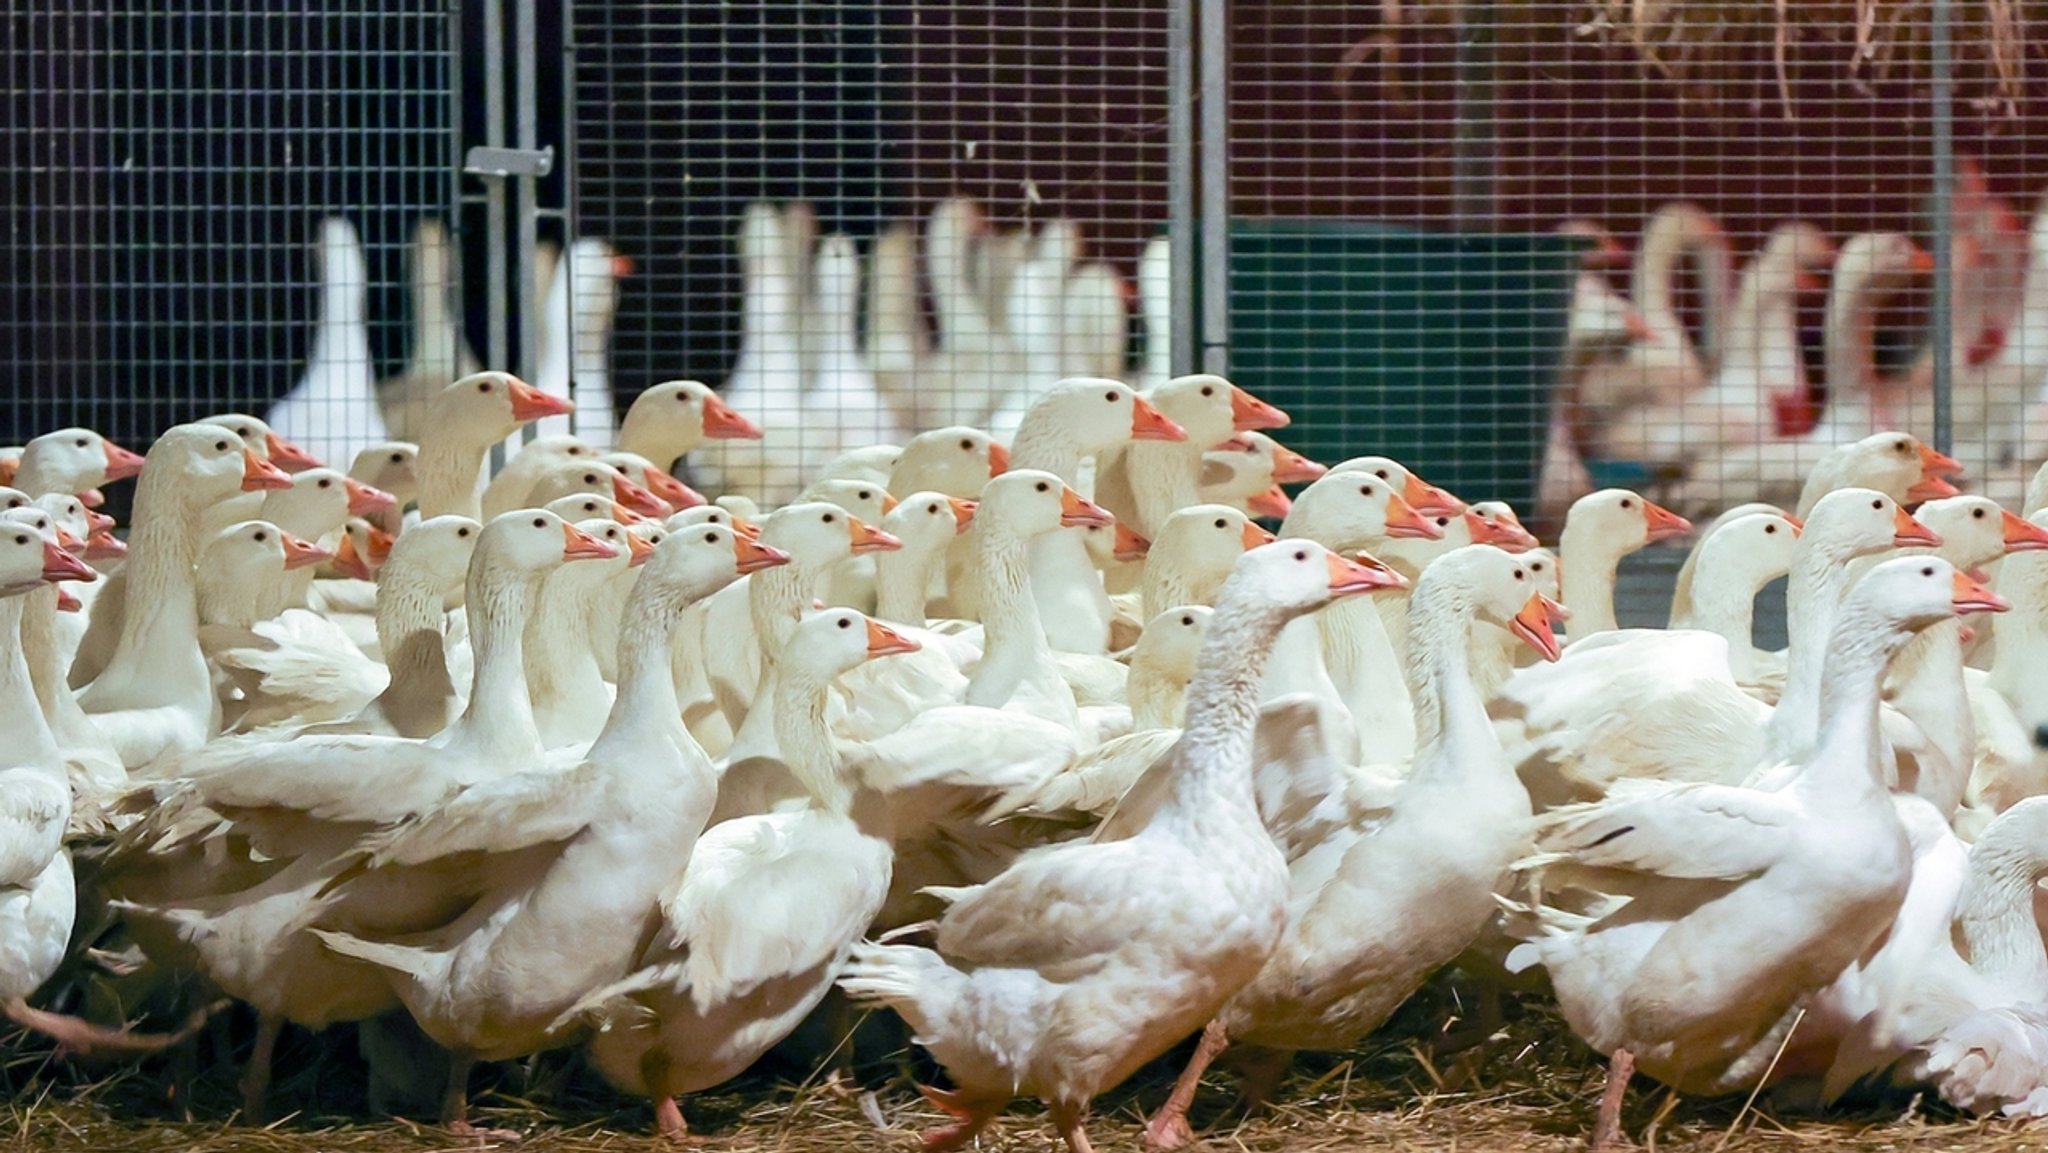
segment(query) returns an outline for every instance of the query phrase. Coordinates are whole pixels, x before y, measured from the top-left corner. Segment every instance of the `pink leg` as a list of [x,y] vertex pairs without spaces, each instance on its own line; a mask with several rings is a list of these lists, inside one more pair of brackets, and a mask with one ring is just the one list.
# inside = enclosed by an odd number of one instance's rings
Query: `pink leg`
[[1070,1153],[1094,1153],[1087,1137],[1084,1124],[1086,1113],[1085,1107],[1064,1106],[1058,1103],[1049,1103],[1053,1123],[1066,1143]]
[[144,1054],[158,1052],[182,1042],[196,1034],[208,1018],[228,1004],[223,1000],[194,1012],[176,1032],[168,1034],[132,1033],[125,1029],[111,1030],[76,1017],[33,1008],[16,997],[0,1009],[15,1025],[47,1035],[58,1041],[62,1051],[73,1054]]
[[475,1056],[461,1051],[451,1051],[449,1077],[443,1100],[442,1122],[454,1135],[475,1138],[482,1144],[493,1142],[516,1142],[523,1136],[516,1131],[482,1128],[471,1123],[467,1117],[467,1085],[470,1072],[475,1062]]
[[961,1091],[946,1091],[927,1086],[919,1086],[920,1091],[927,1100],[940,1110],[958,1119],[956,1124],[928,1129],[921,1134],[923,1148],[930,1153],[947,1153],[966,1147],[1007,1104],[1006,1100],[973,1097]]
[[1190,1061],[1176,1082],[1166,1102],[1150,1120],[1144,1133],[1143,1144],[1148,1150],[1168,1150],[1181,1148],[1195,1139],[1186,1115],[1200,1086],[1201,1077],[1208,1067],[1230,1045],[1227,1033],[1220,1021],[1212,1020],[1205,1028]]
[[242,1123],[249,1125],[262,1125],[266,1119],[264,1115],[268,1091],[271,1081],[274,1052],[284,1024],[283,1019],[259,1013],[258,1029],[253,1050],[244,1070],[239,1086],[243,1096]]
[[1633,1075],[1634,1063],[1633,1053],[1626,1049],[1617,1049],[1612,1056],[1598,1116],[1589,1144],[1589,1153],[1603,1153],[1622,1139],[1622,1131],[1620,1114],[1628,1083]]
[[657,1132],[664,1139],[670,1142],[682,1144],[695,1143],[688,1130],[687,1122],[675,1097],[663,1097],[655,1104],[655,1116]]

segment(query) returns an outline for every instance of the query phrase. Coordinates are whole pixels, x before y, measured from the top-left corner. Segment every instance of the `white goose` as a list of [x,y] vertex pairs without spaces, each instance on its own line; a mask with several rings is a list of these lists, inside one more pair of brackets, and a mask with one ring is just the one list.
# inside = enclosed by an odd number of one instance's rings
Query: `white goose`
[[565,435],[572,431],[571,421],[598,446],[615,446],[619,440],[618,417],[610,384],[609,351],[620,293],[620,281],[634,272],[632,260],[617,253],[607,241],[592,237],[579,237],[555,266],[543,300],[534,385],[543,393],[572,400],[577,415],[543,418],[538,425],[540,435]]
[[[399,376],[378,382],[375,392],[385,424],[395,436],[415,442],[423,430],[433,398],[453,380],[475,373],[481,367],[464,337],[453,292],[458,273],[455,249],[440,219],[423,216],[414,226],[409,262],[411,325],[409,360]],[[397,491],[384,483],[376,487]]]
[[306,370],[287,395],[269,409],[265,421],[281,436],[296,440],[317,440],[331,459],[351,461],[366,446],[390,439],[377,400],[367,318],[368,268],[356,230],[345,218],[331,215],[322,221],[316,262],[321,284],[319,316]]
[[524,423],[568,411],[567,402],[535,389],[509,373],[488,371],[462,378],[445,388],[430,404],[428,422],[419,445],[419,514],[424,519],[453,513],[477,519],[481,514],[480,485],[484,459],[492,445],[504,439]]

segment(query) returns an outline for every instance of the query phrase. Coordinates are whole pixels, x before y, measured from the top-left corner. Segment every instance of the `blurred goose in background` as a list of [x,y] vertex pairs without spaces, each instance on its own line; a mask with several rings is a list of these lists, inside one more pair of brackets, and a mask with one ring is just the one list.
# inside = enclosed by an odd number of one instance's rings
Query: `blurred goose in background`
[[329,216],[321,222],[315,262],[320,282],[317,326],[306,369],[289,393],[268,410],[265,422],[282,437],[318,443],[325,454],[334,460],[352,460],[363,447],[390,439],[378,404],[367,320],[368,265],[355,229],[343,216]]
[[425,216],[415,224],[409,257],[411,326],[409,359],[402,373],[377,383],[377,399],[386,426],[396,437],[416,442],[433,398],[450,383],[481,368],[462,331],[459,306],[453,295],[458,277],[457,253],[440,219]]

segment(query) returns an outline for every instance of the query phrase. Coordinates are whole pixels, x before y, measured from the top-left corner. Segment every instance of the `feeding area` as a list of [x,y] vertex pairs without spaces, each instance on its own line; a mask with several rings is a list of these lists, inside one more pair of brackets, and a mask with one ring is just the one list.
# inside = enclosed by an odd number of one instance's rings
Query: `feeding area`
[[2048,568],[2048,108],[2038,10],[2009,0],[1869,0],[1840,4],[978,0],[747,6],[640,0],[309,0],[287,15],[206,3],[37,11],[8,18],[0,378],[0,1131],[31,1150],[847,1149],[2018,1150],[2048,1148]]

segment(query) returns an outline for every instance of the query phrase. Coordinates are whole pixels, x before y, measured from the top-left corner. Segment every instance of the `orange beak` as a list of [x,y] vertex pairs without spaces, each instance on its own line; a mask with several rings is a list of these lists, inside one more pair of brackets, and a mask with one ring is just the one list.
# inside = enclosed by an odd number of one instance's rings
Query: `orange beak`
[[1935,261],[1931,253],[1924,249],[1914,246],[1909,257],[1909,268],[1912,273],[1922,275],[1934,273],[1936,266]]
[[1132,563],[1143,560],[1149,551],[1150,542],[1120,522],[1115,527],[1113,550],[1113,558],[1119,562]]
[[1001,476],[1010,467],[1011,457],[1010,450],[1000,443],[991,441],[989,448],[989,477]]
[[1311,483],[1329,472],[1327,467],[1300,454],[1276,445],[1273,451],[1273,478],[1276,484]]
[[1941,537],[1931,528],[1915,519],[1901,507],[1895,510],[1895,533],[1893,542],[1895,547],[1939,547],[1942,543]]
[[1333,596],[1353,595],[1382,589],[1406,587],[1409,582],[1398,573],[1364,551],[1356,554],[1356,559],[1348,559],[1335,552],[1330,552],[1327,559],[1329,592]]
[[2006,552],[2025,551],[2048,549],[2048,529],[2037,525],[2008,511],[2003,511],[2002,516],[2003,540]]
[[[89,510],[104,505],[106,499],[104,493],[99,488],[92,488],[76,495]],[[0,478],[0,484],[5,484],[11,482],[11,477],[6,478]]]
[[916,641],[899,633],[887,626],[870,618],[867,622],[867,656],[874,657],[918,652],[922,646]]
[[965,532],[971,524],[978,508],[977,502],[948,496],[947,501],[952,510],[955,520],[956,534]]
[[1987,612],[2003,612],[2009,610],[2010,603],[1965,573],[1959,571],[1954,574],[1953,585],[1952,608],[1960,615]]
[[1549,661],[1557,661],[1561,655],[1561,646],[1553,630],[1553,625],[1563,623],[1570,615],[1564,607],[1539,593],[1533,593],[1528,601],[1511,621],[1510,631]]
[[737,536],[754,541],[758,541],[760,536],[760,527],[740,516],[729,514],[733,530]]
[[1291,511],[1292,505],[1291,499],[1277,483],[1246,501],[1247,510],[1254,516],[1284,520]]
[[1781,516],[1792,528],[1795,538],[1803,535],[1804,523],[1801,519],[1788,513],[1781,514]]
[[284,568],[288,571],[303,568],[320,563],[336,555],[313,543],[304,540],[288,533],[281,533],[284,551]]
[[899,539],[888,533],[869,526],[856,517],[848,515],[849,528],[852,544],[851,552],[856,555],[875,552],[900,550],[902,546]]
[[1233,385],[1230,396],[1234,429],[1241,431],[1282,428],[1290,424],[1290,417],[1285,412]]
[[290,475],[274,464],[256,455],[252,450],[245,448],[243,453],[245,464],[241,489],[245,492],[286,489],[291,487]]
[[334,558],[336,567],[349,576],[361,580],[374,580],[374,571],[356,547],[353,536],[344,534]]
[[1923,443],[1920,448],[1923,475],[1938,476],[1953,476],[1963,473],[1963,466],[1959,461]]
[[647,519],[615,500],[610,503],[609,517],[623,525],[633,525],[644,523]]
[[12,459],[0,459],[0,485],[12,486],[18,474],[20,463],[18,458]]
[[1442,531],[1433,520],[1420,514],[1398,494],[1389,493],[1386,514],[1386,535],[1391,538],[1401,538],[1435,540],[1441,539]]
[[110,441],[103,441],[107,477],[108,483],[135,476],[142,470],[144,463],[143,457]]
[[80,599],[59,585],[57,607],[59,611],[76,613],[82,611],[84,605]]
[[1797,292],[1811,293],[1825,291],[1827,284],[1825,280],[1811,271],[1801,270],[1795,273],[1794,280],[1794,287]]
[[1959,495],[1960,490],[1947,479],[1938,475],[1923,475],[1922,479],[1910,487],[1907,496],[1907,502],[1916,504]]
[[98,574],[81,559],[48,540],[43,542],[43,562],[42,579],[47,582],[70,581],[89,583],[98,579]]
[[630,257],[620,254],[612,257],[611,262],[612,272],[615,278],[623,279],[634,274],[635,270],[635,263]]
[[614,500],[641,516],[664,517],[669,513],[667,505],[646,489],[634,483],[621,474],[614,473],[610,479]]
[[96,512],[88,511],[87,516],[87,525],[89,534],[99,534],[105,532],[109,532],[114,529],[116,522],[112,516]]
[[1246,551],[1274,542],[1277,538],[1274,534],[1248,519],[1241,533],[1241,545]]
[[684,483],[652,466],[643,469],[646,488],[668,505],[671,511],[678,512],[708,503],[703,495]]
[[520,381],[514,380],[507,383],[513,421],[522,424],[550,416],[565,415],[574,411],[575,405],[565,398],[555,396]]
[[1685,536],[1694,530],[1691,522],[1645,499],[1642,503],[1648,541],[1653,542]]
[[1639,312],[1632,308],[1624,312],[1624,326],[1631,340],[1640,343],[1648,343],[1654,339],[1655,333],[1646,320]]
[[294,473],[321,466],[321,461],[299,446],[273,431],[267,434],[266,441],[271,462],[287,472]]
[[898,500],[888,493],[884,492],[881,497],[881,512],[885,516],[894,511],[899,505]]
[[760,543],[754,538],[735,531],[734,546],[738,572],[745,574],[790,563],[790,556],[786,552]]
[[52,525],[57,546],[72,555],[82,555],[85,547],[85,542],[76,537],[61,525]]
[[1422,480],[1417,474],[1410,472],[1400,495],[1418,514],[1454,516],[1462,513],[1466,507],[1465,503],[1446,491]]
[[351,516],[368,516],[395,507],[397,502],[392,494],[352,479],[345,479],[345,486],[349,497],[348,512]]
[[760,439],[763,435],[762,430],[740,414],[716,395],[708,395],[703,402],[702,430],[705,437],[711,439]]
[[1209,451],[1224,451],[1251,452],[1256,450],[1256,445],[1247,437],[1238,432],[1213,447]]
[[625,535],[629,557],[629,567],[635,567],[645,563],[655,552],[654,544],[637,535],[629,533]]
[[368,561],[374,567],[381,567],[387,562],[395,543],[395,535],[373,526],[368,531]]
[[1108,526],[1115,522],[1108,512],[1082,496],[1070,487],[1063,486],[1061,497],[1061,525],[1071,527]]
[[1511,553],[1519,553],[1537,546],[1538,540],[1521,525],[1501,519],[1487,518],[1468,508],[1463,515],[1472,543],[1493,545]]
[[563,527],[565,540],[563,558],[565,562],[586,559],[612,559],[618,554],[614,546],[565,522]]
[[1185,430],[1142,397],[1134,396],[1131,432],[1131,439],[1182,442],[1188,438]]
[[84,555],[87,560],[112,560],[126,556],[128,551],[127,545],[108,530],[103,529],[91,533],[87,541]]

